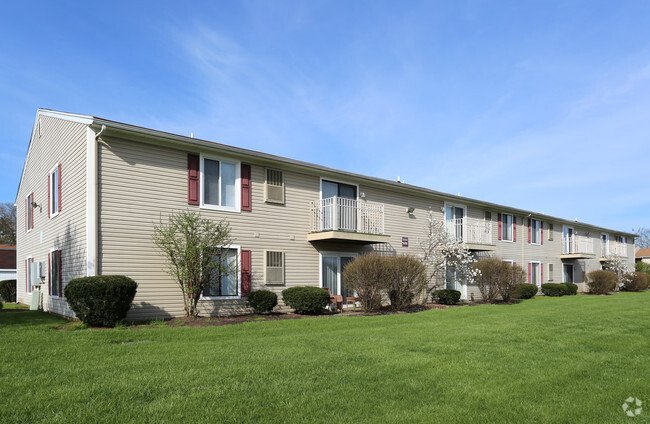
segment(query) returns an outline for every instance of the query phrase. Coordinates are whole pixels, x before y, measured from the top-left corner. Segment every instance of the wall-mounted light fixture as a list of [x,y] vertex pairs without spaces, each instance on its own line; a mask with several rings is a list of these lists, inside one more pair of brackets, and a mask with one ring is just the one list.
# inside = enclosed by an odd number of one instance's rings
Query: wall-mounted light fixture
[[359,194],[360,198],[365,199],[366,195],[366,193],[364,192],[360,192]]
[[412,214],[415,210],[415,208],[413,207],[408,207],[406,210],[408,214]]
[[39,208],[39,209],[43,207],[41,206],[39,206],[36,202],[32,201],[31,204],[32,207],[35,208]]

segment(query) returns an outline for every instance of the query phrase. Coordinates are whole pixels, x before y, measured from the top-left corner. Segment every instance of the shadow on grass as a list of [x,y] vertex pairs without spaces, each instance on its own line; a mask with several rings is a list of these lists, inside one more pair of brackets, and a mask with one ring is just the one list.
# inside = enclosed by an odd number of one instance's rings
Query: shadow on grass
[[23,326],[27,327],[45,325],[53,325],[51,324],[59,325],[68,321],[66,319],[58,316],[52,315],[46,312],[40,311],[10,310],[4,310],[0,315],[0,328],[7,326]]

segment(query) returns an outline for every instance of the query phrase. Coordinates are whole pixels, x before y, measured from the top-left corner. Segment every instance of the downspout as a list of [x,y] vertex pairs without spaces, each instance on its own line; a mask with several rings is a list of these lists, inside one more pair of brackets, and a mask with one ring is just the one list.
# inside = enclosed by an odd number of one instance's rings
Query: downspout
[[86,276],[97,276],[98,225],[97,178],[97,141],[99,136],[106,130],[106,126],[102,125],[100,131],[96,133],[89,126],[87,127],[86,190],[86,257],[87,261],[86,268]]

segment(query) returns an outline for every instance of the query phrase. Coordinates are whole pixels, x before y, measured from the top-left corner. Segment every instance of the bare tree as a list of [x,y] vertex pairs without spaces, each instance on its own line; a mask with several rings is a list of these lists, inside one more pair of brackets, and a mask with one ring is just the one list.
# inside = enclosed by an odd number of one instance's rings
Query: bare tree
[[16,243],[16,207],[10,203],[0,203],[0,244],[15,245]]
[[169,261],[168,272],[175,279],[182,291],[186,316],[195,318],[198,314],[197,305],[203,291],[225,276],[235,272],[237,261],[229,260],[228,252],[231,244],[229,223],[224,220],[217,222],[207,219],[201,218],[197,212],[183,211],[178,213],[173,213],[169,215],[167,222],[163,222],[162,215],[158,225],[154,225],[153,241],[162,251]]
[[635,231],[636,235],[635,240],[635,245],[641,248],[649,248],[650,246],[650,228],[642,227]]

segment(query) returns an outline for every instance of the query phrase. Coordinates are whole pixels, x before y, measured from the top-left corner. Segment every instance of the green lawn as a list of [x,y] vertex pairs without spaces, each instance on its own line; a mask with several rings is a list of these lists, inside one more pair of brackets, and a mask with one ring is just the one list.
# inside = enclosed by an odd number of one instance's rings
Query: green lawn
[[[580,296],[532,299],[518,305],[465,307],[409,314],[367,317],[321,317],[204,328],[172,328],[56,331],[65,320],[40,312],[0,311],[0,423],[188,422],[349,422],[372,423],[396,422],[549,423],[650,422],[650,291],[643,293],[620,293],[613,296]],[[620,406],[630,395],[642,399],[644,411],[638,417],[628,419]]]

